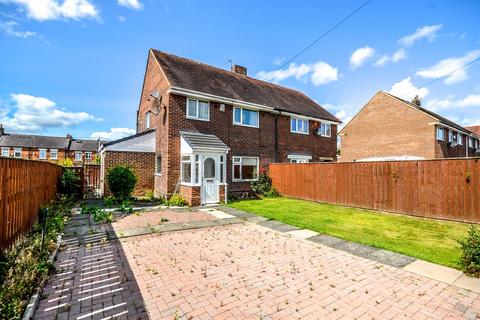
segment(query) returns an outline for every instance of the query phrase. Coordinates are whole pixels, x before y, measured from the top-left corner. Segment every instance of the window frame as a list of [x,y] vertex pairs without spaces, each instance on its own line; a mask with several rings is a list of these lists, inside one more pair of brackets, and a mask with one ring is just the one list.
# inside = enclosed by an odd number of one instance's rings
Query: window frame
[[[445,129],[441,127],[437,127],[436,134],[436,139],[439,141],[445,141]],[[442,133],[440,138],[439,132],[443,132]]]
[[[192,154],[185,154],[180,156],[180,180],[181,184],[190,185],[192,185],[193,174],[192,173],[194,168],[192,168],[192,157],[194,157],[194,155]],[[190,166],[190,180],[188,181],[184,181],[184,172],[183,165],[185,164],[189,164]],[[188,160],[184,160],[183,158],[188,156],[189,158]]]
[[[232,156],[232,181],[235,182],[241,182],[256,181],[258,180],[259,170],[259,157],[247,156]],[[257,166],[256,167],[256,171],[257,173],[256,178],[252,179],[243,179],[242,176],[243,158],[256,159]],[[234,174],[235,168],[236,165],[240,165],[240,179],[236,179]],[[234,159],[240,159],[240,164],[236,163]]]
[[150,128],[151,115],[151,111],[147,111],[145,114],[145,130]]
[[[309,135],[309,120],[304,118],[299,117],[291,116],[290,121],[290,132],[300,134]],[[298,123],[301,122],[302,122],[302,128],[305,128],[305,124],[306,126],[306,131],[299,131],[298,128],[299,128]],[[293,122],[295,122],[295,131],[293,128]]]
[[[81,151],[74,151],[74,161],[82,161],[83,159],[83,152]],[[80,154],[80,158],[78,160],[77,155],[78,154]]]
[[[22,158],[22,148],[14,148],[14,150],[13,157],[15,158]],[[16,155],[16,154],[18,150],[20,154],[18,157]]]
[[[84,153],[85,157],[85,160],[92,160],[92,152],[86,152]],[[88,154],[88,158],[87,156]]]
[[[38,149],[39,153],[38,158],[44,160],[48,159],[47,158],[47,149],[41,148],[43,149]],[[44,152],[44,156],[42,158],[42,152]]]
[[[10,148],[8,147],[2,147],[1,150],[1,156],[4,157],[10,157]],[[4,155],[4,153],[6,150],[7,155]]]
[[457,134],[457,144],[463,146],[463,133],[462,135],[459,131]]
[[[50,149],[50,159],[55,160],[59,159],[58,158],[58,149]],[[53,155],[54,154],[57,156],[53,157]]]
[[454,138],[453,136],[453,132],[452,130],[448,130],[448,141],[449,143],[453,142]]
[[471,137],[469,137],[468,147],[470,148],[474,148],[474,139]]
[[[186,108],[185,112],[187,120],[188,119],[203,121],[210,121],[210,102],[208,101],[191,98],[187,98]],[[208,108],[207,109],[207,119],[200,118],[199,115],[200,114],[199,110],[200,106],[200,102],[206,103]],[[189,102],[191,101],[195,101],[196,103],[196,108],[195,106],[196,114],[195,116],[189,115]]]
[[155,155],[155,175],[160,176],[162,175],[162,156],[160,155]]
[[312,156],[302,155],[288,155],[287,157],[290,163],[310,163],[311,159],[312,161]]
[[[321,137],[331,137],[332,135],[332,124],[330,123],[324,122],[320,122],[319,132]],[[325,126],[325,128],[329,127],[328,136],[325,131],[325,135],[322,129],[323,126]]]
[[[236,125],[242,126],[255,128],[259,128],[260,124],[260,114],[259,110],[237,106],[235,106],[233,107],[232,118],[233,124]],[[253,125],[245,124],[243,122],[244,115],[243,117],[243,110],[247,110],[249,111],[256,112],[257,116],[257,125]],[[240,122],[237,122],[235,119],[235,110],[238,109],[240,110]]]

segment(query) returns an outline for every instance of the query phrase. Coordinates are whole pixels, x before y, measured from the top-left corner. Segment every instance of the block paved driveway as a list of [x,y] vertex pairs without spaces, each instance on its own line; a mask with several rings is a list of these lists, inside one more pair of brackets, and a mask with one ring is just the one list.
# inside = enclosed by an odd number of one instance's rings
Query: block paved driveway
[[[469,319],[475,319],[480,312],[480,299],[478,294],[356,256],[306,240],[298,239],[249,222],[245,223],[147,235],[97,243],[91,248],[73,247],[62,252],[56,264],[67,266],[73,261],[82,261],[72,271],[73,279],[61,279],[69,274],[58,274],[50,283],[35,315],[39,319],[109,319],[113,318],[144,319]],[[66,287],[68,282],[76,284],[72,291],[53,293]],[[88,269],[94,261],[96,269]],[[96,273],[84,274],[96,270],[101,270]],[[81,283],[86,276],[87,282]]]

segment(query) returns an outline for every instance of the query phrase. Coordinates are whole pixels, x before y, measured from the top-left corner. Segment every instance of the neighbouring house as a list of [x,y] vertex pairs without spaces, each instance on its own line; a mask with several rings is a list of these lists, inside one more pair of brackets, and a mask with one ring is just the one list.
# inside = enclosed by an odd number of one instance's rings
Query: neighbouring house
[[74,165],[94,164],[98,153],[99,146],[102,142],[98,140],[87,140],[75,139],[69,134],[64,137],[45,136],[39,135],[15,134],[6,133],[2,125],[0,125],[0,146],[1,156],[35,160],[40,160],[55,163],[62,163],[67,158],[71,159]]
[[474,133],[480,136],[480,125],[476,125],[472,126],[466,126],[465,128]]
[[[160,51],[149,50],[141,97],[137,113],[137,133],[140,134],[151,129],[155,130],[155,157],[150,175],[154,176],[154,189],[156,196],[168,197],[175,193],[180,193],[192,205],[215,203],[226,200],[227,195],[244,195],[249,194],[251,181],[256,180],[260,170],[266,170],[270,162],[315,162],[336,160],[336,132],[340,120],[302,93],[298,91],[249,77],[246,68],[236,65],[229,71]],[[117,163],[137,161],[135,151],[131,153]],[[129,142],[134,143],[138,136],[133,136]],[[106,154],[104,162],[108,162],[108,145]]]
[[342,162],[361,161],[408,160],[465,157],[475,156],[479,146],[480,135],[421,106],[421,101],[417,97],[411,103],[384,91],[378,91],[339,133],[341,140],[341,156],[338,160]]

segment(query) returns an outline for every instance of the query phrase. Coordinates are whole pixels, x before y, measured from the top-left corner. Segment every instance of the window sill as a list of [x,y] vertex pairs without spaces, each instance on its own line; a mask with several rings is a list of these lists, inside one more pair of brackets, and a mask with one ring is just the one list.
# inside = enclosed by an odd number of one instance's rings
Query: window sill
[[201,119],[199,118],[186,116],[186,119],[192,120],[203,121],[208,122],[211,120],[209,119]]
[[247,125],[239,123],[235,123],[234,121],[233,125],[246,127],[255,128],[259,128],[259,126]]
[[289,131],[292,133],[296,134],[309,135],[309,133],[307,132],[308,133],[295,131]]
[[181,182],[180,185],[182,185],[190,187],[199,187],[202,185],[200,184],[196,184],[184,182]]
[[257,181],[258,179],[258,178],[256,179],[240,179],[242,180],[238,179],[233,179],[232,182],[248,182]]
[[155,173],[155,176],[160,177],[163,175],[160,173]]

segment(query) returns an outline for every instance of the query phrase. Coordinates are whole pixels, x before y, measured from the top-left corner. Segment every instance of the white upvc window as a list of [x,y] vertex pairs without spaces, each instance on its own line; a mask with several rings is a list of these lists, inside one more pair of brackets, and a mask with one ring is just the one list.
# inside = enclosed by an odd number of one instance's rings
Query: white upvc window
[[58,149],[50,149],[50,159],[55,160],[59,159],[58,158]]
[[295,133],[308,134],[309,134],[309,122],[308,120],[294,117],[291,117],[291,132]]
[[188,98],[187,100],[187,104],[186,117],[190,119],[194,119],[198,120],[209,121],[210,107],[208,102]]
[[181,156],[181,182],[184,183],[192,183],[192,156],[190,155],[183,155],[185,156]]
[[145,115],[145,129],[149,129],[150,127],[150,120],[151,112],[149,111],[147,111]]
[[454,131],[450,130],[448,132],[448,142],[453,142],[453,132]]
[[233,181],[252,181],[258,179],[259,163],[259,157],[245,157],[233,156],[233,164],[232,168],[233,172]]
[[47,159],[47,149],[39,149],[39,159]]
[[2,147],[1,150],[1,155],[4,157],[9,157],[10,155],[10,148],[8,147]]
[[437,140],[444,141],[445,139],[445,132],[444,128],[438,127],[437,128],[436,132]]
[[290,163],[309,163],[309,162],[312,158],[311,156],[303,155],[288,155],[287,158],[288,158]]
[[252,127],[259,127],[259,113],[257,110],[253,110],[240,107],[234,107],[233,118],[233,124]]
[[85,152],[85,159],[87,160],[91,160],[92,158],[92,152]]
[[81,161],[82,159],[82,152],[80,151],[75,151],[74,156],[75,161]]
[[461,133],[457,133],[457,141],[458,145],[463,145],[463,135]]
[[14,157],[17,158],[21,158],[22,154],[22,148],[14,148]]
[[474,139],[470,137],[469,138],[469,147],[472,148],[474,147]]
[[320,136],[325,137],[331,137],[331,124],[329,123],[325,123],[321,122],[319,130]]
[[475,148],[477,148],[478,150],[479,146],[479,140],[477,139],[475,139]]
[[161,175],[162,173],[162,156],[160,155],[156,155],[155,166],[155,171],[156,175]]

